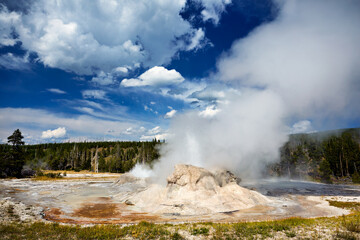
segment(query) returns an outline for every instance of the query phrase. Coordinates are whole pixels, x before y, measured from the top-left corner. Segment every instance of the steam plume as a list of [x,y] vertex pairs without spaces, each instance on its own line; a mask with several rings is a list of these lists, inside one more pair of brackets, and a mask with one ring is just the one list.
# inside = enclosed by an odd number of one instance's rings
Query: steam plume
[[211,119],[202,117],[195,112],[189,112],[173,120],[171,128],[172,136],[161,150],[162,157],[160,163],[155,166],[155,175],[163,180],[176,163],[187,163],[208,168],[223,167],[241,174],[256,174],[264,164],[278,160],[279,149],[286,139],[286,135],[289,130],[286,126],[300,120],[310,119],[319,124],[324,123],[326,119],[349,120],[359,117],[360,44],[360,2],[348,0],[331,0],[327,1],[313,0],[293,0],[289,1],[279,1],[280,13],[276,20],[258,27],[249,36],[234,43],[230,51],[218,61],[218,78],[239,87],[240,96],[228,97],[228,104],[219,105],[220,112]]

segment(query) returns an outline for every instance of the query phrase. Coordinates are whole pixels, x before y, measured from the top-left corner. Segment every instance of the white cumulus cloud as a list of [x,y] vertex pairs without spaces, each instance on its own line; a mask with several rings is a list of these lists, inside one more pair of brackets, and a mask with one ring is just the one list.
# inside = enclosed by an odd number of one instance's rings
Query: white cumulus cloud
[[52,130],[47,130],[42,132],[42,136],[41,137],[45,139],[54,138],[61,138],[65,136],[66,134],[66,128],[64,127],[59,127],[59,128]]
[[[89,138],[110,137],[108,136],[115,137],[118,141],[122,133],[131,127],[135,129],[140,127],[142,123],[135,120],[123,119],[111,119],[105,120],[103,117],[99,118],[87,115],[67,116],[61,113],[54,113],[40,109],[24,108],[0,108],[0,138],[6,139],[9,134],[9,129],[21,128],[22,132],[30,134],[40,141],[44,139],[39,133],[44,129],[55,129],[61,126],[72,133],[72,137],[82,136],[86,136]],[[140,131],[138,136],[134,135],[132,139],[140,139]],[[48,134],[46,130],[44,137]],[[112,131],[108,132],[110,128]]]
[[[29,3],[26,12],[11,12],[4,6],[0,6],[0,45],[7,46],[12,46],[18,41],[22,43],[22,48],[30,52],[36,53],[39,61],[48,66],[83,75],[91,75],[96,73],[100,70],[109,73],[115,69],[120,70],[118,66],[138,66],[142,64],[146,67],[168,63],[178,51],[196,49],[204,37],[201,31],[193,28],[189,22],[184,20],[180,14],[186,4],[186,0],[141,0],[135,1],[113,0],[109,1],[97,0],[90,1],[84,0],[73,1],[45,0],[36,0]],[[212,19],[216,23],[229,0],[214,0],[210,2],[204,0],[204,20]]]
[[164,118],[165,118],[169,119],[174,117],[176,115],[177,111],[174,109],[171,110],[165,114]]
[[121,82],[121,86],[126,87],[131,87],[152,86],[166,86],[171,85],[178,84],[184,81],[184,79],[179,72],[178,73],[175,69],[169,70],[161,66],[155,66],[148,70],[142,74],[137,78],[129,79],[125,79]]
[[220,108],[219,110],[215,105],[210,105],[212,106],[208,106],[205,108],[206,109],[199,112],[199,116],[201,116],[205,118],[211,118],[213,117],[220,112]]

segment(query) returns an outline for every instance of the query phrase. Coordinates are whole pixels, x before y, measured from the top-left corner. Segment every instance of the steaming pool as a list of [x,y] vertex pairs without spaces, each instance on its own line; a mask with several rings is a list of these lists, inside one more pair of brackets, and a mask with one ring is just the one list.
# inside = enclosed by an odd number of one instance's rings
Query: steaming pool
[[[252,221],[278,219],[297,216],[304,217],[336,216],[349,213],[347,210],[329,206],[327,200],[360,202],[360,186],[348,185],[333,185],[291,180],[273,180],[266,179],[254,181],[245,181],[239,184],[246,188],[260,192],[270,199],[269,203],[258,205],[254,207],[227,212],[218,212],[210,214],[180,214],[175,211],[167,214],[157,214],[141,211],[136,205],[122,200],[132,193],[144,191],[147,186],[136,183],[127,183],[120,186],[115,184],[117,177],[104,179],[90,177],[86,179],[68,179],[53,181],[34,181],[27,179],[0,180],[0,209],[2,216],[9,204],[13,204],[21,219],[25,219],[80,224],[104,224],[108,223],[125,224],[137,223],[141,221],[158,222],[169,222],[173,223],[201,221],[229,222],[240,221]],[[6,216],[1,220],[6,222]]]

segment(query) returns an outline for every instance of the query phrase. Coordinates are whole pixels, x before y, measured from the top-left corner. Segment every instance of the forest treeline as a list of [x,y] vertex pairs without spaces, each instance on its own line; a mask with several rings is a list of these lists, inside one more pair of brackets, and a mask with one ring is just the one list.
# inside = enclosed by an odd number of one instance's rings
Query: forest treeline
[[360,178],[359,174],[360,168],[360,128],[305,134],[294,134],[289,136],[289,140],[283,146],[280,150],[280,162],[269,166],[268,171],[271,175],[289,177],[295,179],[319,180],[323,182],[331,182],[335,180],[350,181],[360,183]]
[[[0,177],[22,177],[31,176],[37,169],[60,170],[73,170],[78,171],[83,170],[124,173],[132,169],[138,163],[151,164],[159,158],[158,148],[161,142],[155,139],[150,142],[90,142],[68,143],[51,143],[32,145],[24,145],[21,133],[18,129],[8,138],[8,144],[0,144]],[[280,161],[268,166],[266,173],[272,176],[287,177],[295,179],[303,179],[327,182],[338,181],[352,181],[360,184],[360,167],[360,128],[307,134],[292,134],[280,150]]]
[[[9,144],[0,144],[0,177],[7,177],[11,176],[20,177],[25,177],[33,174],[37,169],[58,170],[73,170],[77,171],[84,170],[89,170],[94,171],[94,163],[96,160],[96,169],[100,172],[110,172],[123,173],[129,171],[137,163],[151,164],[159,157],[158,146],[162,143],[155,139],[150,142],[90,142],[68,143],[51,143],[32,145],[25,145],[20,143],[14,144],[10,140]],[[16,134],[17,129],[10,138]]]

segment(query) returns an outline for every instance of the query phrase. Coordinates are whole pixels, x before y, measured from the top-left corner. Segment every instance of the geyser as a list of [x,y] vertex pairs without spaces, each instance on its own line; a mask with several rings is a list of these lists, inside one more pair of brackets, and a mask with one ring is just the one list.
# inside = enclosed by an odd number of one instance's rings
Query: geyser
[[268,198],[257,192],[246,189],[238,185],[239,179],[229,171],[221,170],[211,171],[198,167],[184,164],[180,164],[175,166],[174,172],[167,178],[167,187],[156,184],[151,184],[147,185],[146,181],[138,178],[137,181],[127,175],[121,176],[118,183],[124,187],[132,185],[132,191],[125,194],[119,194],[116,198],[130,205],[136,210],[156,214],[182,216],[232,212],[253,207],[257,205],[263,205],[271,202]]
[[154,167],[153,177],[157,178],[157,182],[165,184],[165,180],[176,164],[189,164],[210,169],[219,168],[226,169],[230,169],[237,175],[243,177],[256,177],[267,163],[271,163],[277,160],[279,156],[279,149],[287,139],[287,129],[283,122],[283,104],[280,98],[272,91],[259,91],[249,90],[232,96],[229,102],[221,104],[221,111],[211,118],[204,117],[195,111],[189,112],[179,116],[173,120],[170,129],[172,134],[160,150],[161,159]]
[[[183,163],[209,168],[220,167],[231,170],[243,177],[255,177],[266,164],[278,161],[279,149],[287,139],[286,135],[291,131],[288,126],[297,122],[308,123],[305,130],[331,128],[331,123],[336,123],[337,128],[345,123],[359,118],[360,85],[359,81],[360,43],[360,2],[355,0],[336,0],[322,1],[304,0],[284,1],[277,1],[279,8],[278,16],[272,21],[266,22],[258,27],[247,36],[234,42],[230,50],[219,58],[216,72],[209,77],[220,82],[226,82],[225,89],[231,89],[221,99],[217,98],[208,103],[212,108],[212,114],[202,114],[195,110],[176,116],[169,129],[170,135],[166,144],[162,147],[160,163],[154,167],[156,177],[163,183],[167,175],[176,164]],[[197,92],[199,96],[205,92]],[[211,84],[206,88],[211,90]]]

